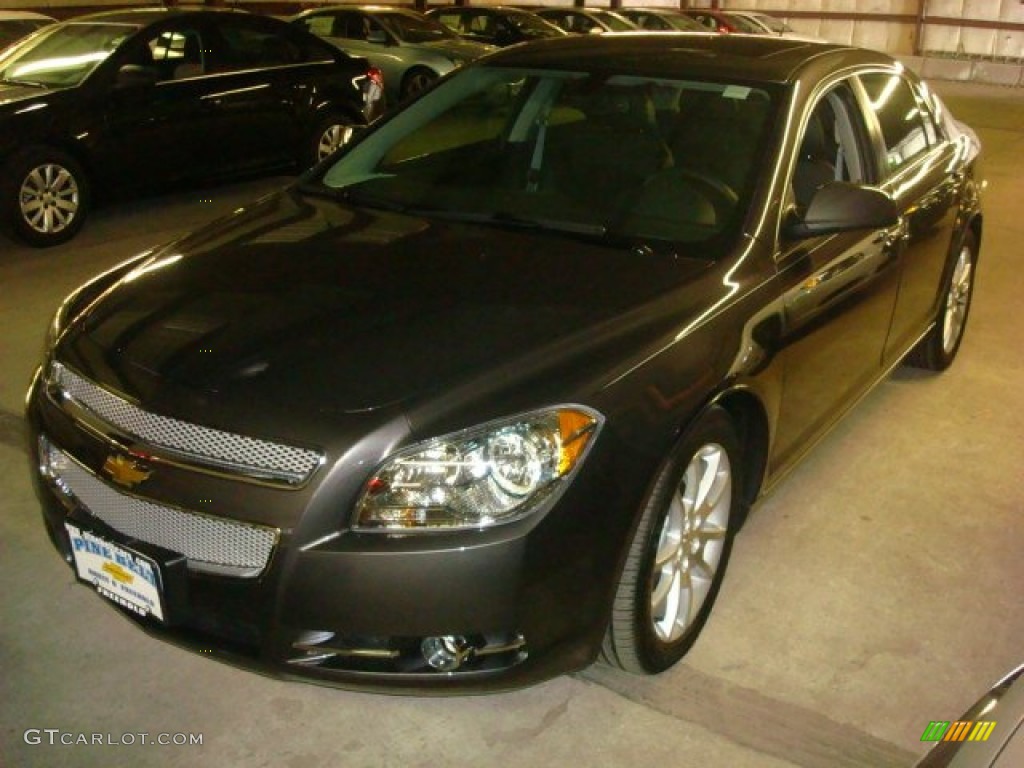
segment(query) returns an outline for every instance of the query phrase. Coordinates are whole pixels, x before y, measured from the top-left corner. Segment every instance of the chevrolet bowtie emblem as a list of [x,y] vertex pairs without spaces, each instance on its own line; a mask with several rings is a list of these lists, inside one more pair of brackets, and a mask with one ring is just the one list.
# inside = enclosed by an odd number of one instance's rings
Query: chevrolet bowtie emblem
[[119,485],[128,488],[132,488],[145,480],[152,474],[152,470],[130,458],[121,454],[112,454],[105,460],[102,470],[112,480]]

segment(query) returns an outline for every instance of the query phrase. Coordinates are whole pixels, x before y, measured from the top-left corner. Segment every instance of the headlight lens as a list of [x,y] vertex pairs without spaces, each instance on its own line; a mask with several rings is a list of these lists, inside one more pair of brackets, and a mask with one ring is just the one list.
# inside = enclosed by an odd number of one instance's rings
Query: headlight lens
[[385,463],[366,484],[357,506],[355,527],[372,530],[397,531],[475,529],[513,521],[527,516],[561,486],[561,482],[580,464],[600,425],[600,415],[577,405],[550,409],[491,424],[424,443],[402,452]]

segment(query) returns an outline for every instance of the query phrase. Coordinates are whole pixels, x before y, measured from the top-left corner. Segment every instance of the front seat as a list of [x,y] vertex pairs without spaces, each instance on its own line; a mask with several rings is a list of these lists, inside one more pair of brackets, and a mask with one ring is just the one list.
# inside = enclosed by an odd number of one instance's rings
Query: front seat
[[192,33],[186,35],[183,59],[175,68],[173,74],[173,79],[177,80],[201,75],[205,72],[203,61],[201,45],[198,36]]

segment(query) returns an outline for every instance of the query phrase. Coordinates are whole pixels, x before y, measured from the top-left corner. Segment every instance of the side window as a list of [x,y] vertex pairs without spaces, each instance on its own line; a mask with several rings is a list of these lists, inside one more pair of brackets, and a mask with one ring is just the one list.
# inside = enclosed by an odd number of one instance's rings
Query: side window
[[445,12],[439,14],[435,17],[441,24],[455,32],[461,32],[461,14],[458,12]]
[[493,22],[493,16],[486,14],[475,14],[470,18],[469,27],[469,31],[476,34],[485,35],[494,35]]
[[864,161],[865,131],[857,103],[848,85],[843,83],[824,94],[815,104],[809,114],[802,134],[792,180],[792,190],[795,203],[801,210],[806,208],[817,189],[831,181],[847,181],[855,183],[867,183],[871,181],[869,164]]
[[717,21],[712,16],[701,14],[697,14],[694,18],[702,25],[713,31],[717,31],[718,27]]
[[278,30],[268,28],[254,19],[239,17],[226,19],[219,29],[224,45],[220,67],[221,71],[230,71],[257,68],[279,66],[301,62],[304,54],[292,40]]
[[148,41],[142,53],[150,58],[160,81],[183,79],[204,74],[206,70],[206,56],[199,30],[182,27],[164,30]]
[[885,163],[890,173],[898,171],[927,150],[930,144],[922,110],[908,82],[899,75],[879,73],[860,76],[867,94],[871,109],[875,112],[880,126],[886,149]]
[[319,14],[304,18],[302,24],[307,30],[313,34],[324,37],[329,37],[334,35],[335,17],[330,14]]

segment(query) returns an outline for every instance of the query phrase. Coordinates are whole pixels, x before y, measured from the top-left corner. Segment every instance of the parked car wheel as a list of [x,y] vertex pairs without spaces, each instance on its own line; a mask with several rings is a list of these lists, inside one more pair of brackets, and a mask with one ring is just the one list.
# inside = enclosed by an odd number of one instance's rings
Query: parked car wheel
[[634,673],[657,673],[679,660],[694,643],[708,616],[719,589],[731,549],[733,536],[741,518],[740,458],[739,441],[731,420],[724,410],[713,407],[676,445],[660,474],[647,501],[620,580],[603,649],[604,661]]
[[978,249],[975,236],[969,231],[947,266],[945,277],[945,292],[934,327],[911,352],[905,361],[911,366],[928,370],[941,371],[949,367],[956,356],[965,331],[973,292],[974,275]]
[[35,147],[18,154],[10,160],[4,174],[6,180],[2,192],[2,205],[5,217],[11,225],[16,235],[33,246],[42,247],[60,244],[72,238],[81,228],[89,206],[89,191],[88,180],[82,167],[73,157],[58,149],[46,147]]
[[350,141],[354,132],[352,121],[344,115],[332,114],[319,121],[313,133],[307,165],[313,165],[323,160]]
[[418,94],[429,87],[438,77],[437,73],[425,67],[413,67],[407,72],[403,78],[401,88],[401,99],[404,101]]

